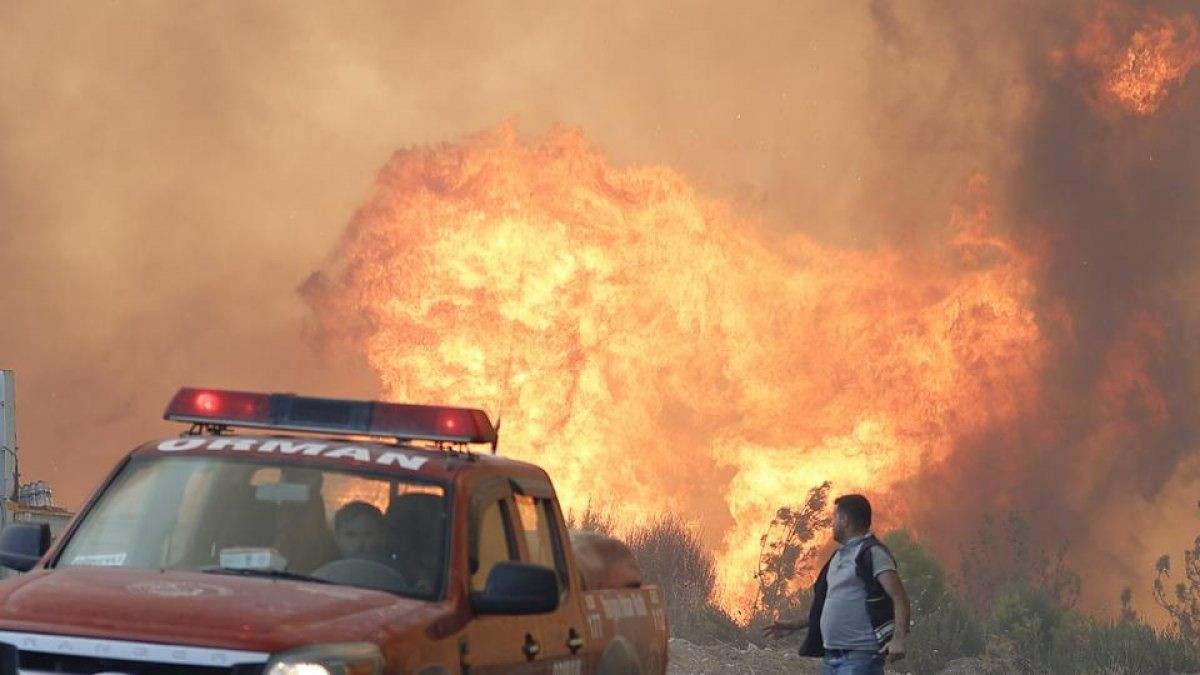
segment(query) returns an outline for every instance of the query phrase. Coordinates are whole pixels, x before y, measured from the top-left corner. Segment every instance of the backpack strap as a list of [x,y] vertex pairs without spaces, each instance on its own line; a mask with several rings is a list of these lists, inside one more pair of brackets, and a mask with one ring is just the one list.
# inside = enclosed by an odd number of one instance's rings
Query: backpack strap
[[879,547],[895,560],[888,548],[872,535],[863,542],[855,560],[856,574],[865,585],[867,593],[867,611],[878,640],[882,645],[890,640],[894,631],[894,603],[875,575],[872,548]]
[[864,540],[855,558],[856,574],[862,580],[868,591],[869,596],[876,587],[882,588],[874,574],[874,558],[871,549],[877,546],[890,553],[887,548],[872,535]]

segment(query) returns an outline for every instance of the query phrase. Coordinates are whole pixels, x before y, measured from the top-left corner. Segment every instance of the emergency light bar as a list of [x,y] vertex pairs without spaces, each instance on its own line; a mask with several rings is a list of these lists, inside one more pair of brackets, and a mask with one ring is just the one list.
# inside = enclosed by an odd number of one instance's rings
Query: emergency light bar
[[497,433],[485,412],[475,409],[319,398],[282,394],[265,394],[211,389],[181,388],[170,402],[164,415],[167,420],[207,425],[376,436],[408,440],[425,440],[461,443],[496,443]]

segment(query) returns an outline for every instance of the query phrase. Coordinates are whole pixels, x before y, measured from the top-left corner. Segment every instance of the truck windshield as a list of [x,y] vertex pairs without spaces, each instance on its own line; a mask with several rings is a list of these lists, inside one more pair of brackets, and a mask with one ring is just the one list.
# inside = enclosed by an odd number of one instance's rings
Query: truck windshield
[[446,493],[443,485],[378,474],[214,457],[135,458],[125,467],[86,514],[57,559],[56,566],[107,566],[302,578],[369,588],[427,599],[441,597],[446,536]]

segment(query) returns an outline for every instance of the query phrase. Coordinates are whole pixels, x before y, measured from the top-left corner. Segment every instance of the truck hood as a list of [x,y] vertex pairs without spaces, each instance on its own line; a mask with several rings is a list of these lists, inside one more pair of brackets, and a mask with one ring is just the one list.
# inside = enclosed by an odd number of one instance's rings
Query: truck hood
[[382,641],[390,633],[416,629],[431,622],[447,611],[444,605],[406,598],[380,591],[317,583],[209,574],[108,568],[79,567],[35,572],[0,585],[0,629],[178,644],[273,651],[313,642]]

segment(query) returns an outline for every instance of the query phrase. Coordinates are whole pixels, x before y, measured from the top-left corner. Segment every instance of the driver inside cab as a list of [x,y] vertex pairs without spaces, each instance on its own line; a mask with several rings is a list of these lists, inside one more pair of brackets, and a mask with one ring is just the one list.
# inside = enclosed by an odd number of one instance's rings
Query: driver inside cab
[[383,556],[386,538],[384,516],[377,507],[362,501],[353,501],[344,505],[335,513],[333,538],[341,558],[375,558]]

